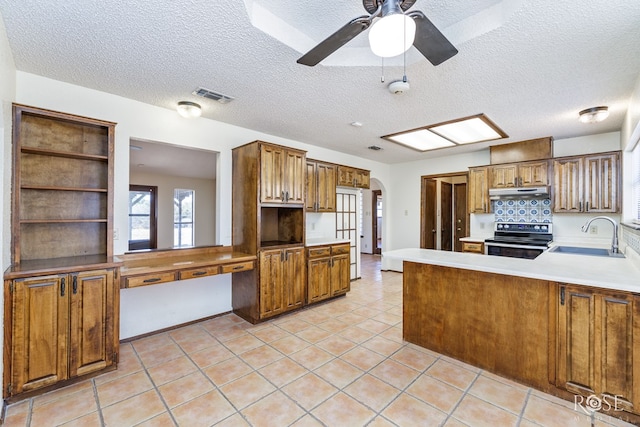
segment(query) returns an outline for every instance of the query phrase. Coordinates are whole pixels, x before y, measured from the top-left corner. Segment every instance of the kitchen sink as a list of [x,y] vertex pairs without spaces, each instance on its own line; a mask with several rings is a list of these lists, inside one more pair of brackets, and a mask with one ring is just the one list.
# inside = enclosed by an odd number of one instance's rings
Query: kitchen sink
[[611,257],[620,258],[624,258],[624,254],[620,253],[614,253],[610,251],[612,250],[601,248],[584,247],[568,246],[555,246],[548,250],[550,252],[559,253],[574,254],[594,256]]

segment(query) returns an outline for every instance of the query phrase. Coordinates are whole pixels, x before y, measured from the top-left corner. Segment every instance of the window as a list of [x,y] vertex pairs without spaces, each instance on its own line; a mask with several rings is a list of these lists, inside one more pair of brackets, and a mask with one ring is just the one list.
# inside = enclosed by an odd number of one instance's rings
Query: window
[[156,196],[157,192],[157,187],[153,186],[130,185],[129,200],[129,234],[128,238],[129,246],[129,250],[150,249],[155,249],[157,246],[157,233],[156,222],[157,200]]
[[195,194],[194,190],[182,189],[174,189],[174,247],[187,247],[194,246],[194,202]]

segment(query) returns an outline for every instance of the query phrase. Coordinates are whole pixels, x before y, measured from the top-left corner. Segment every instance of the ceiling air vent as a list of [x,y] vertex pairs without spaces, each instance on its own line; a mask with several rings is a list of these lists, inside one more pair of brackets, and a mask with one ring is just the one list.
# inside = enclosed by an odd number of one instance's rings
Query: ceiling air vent
[[206,98],[214,100],[220,103],[225,104],[229,102],[235,98],[219,93],[215,92],[205,88],[200,87],[192,92],[192,94]]
[[382,150],[382,148],[378,146],[374,145],[367,147],[369,150],[377,151]]

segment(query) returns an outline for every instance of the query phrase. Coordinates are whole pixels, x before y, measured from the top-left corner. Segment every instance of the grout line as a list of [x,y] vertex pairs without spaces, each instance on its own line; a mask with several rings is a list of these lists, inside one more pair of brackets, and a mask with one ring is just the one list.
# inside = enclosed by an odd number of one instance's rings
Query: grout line
[[98,415],[101,426],[105,426],[105,423],[103,415],[99,397],[97,389],[97,384],[96,386],[94,379],[96,378],[91,378],[90,381],[92,385],[92,390],[94,395],[95,403],[96,401]]

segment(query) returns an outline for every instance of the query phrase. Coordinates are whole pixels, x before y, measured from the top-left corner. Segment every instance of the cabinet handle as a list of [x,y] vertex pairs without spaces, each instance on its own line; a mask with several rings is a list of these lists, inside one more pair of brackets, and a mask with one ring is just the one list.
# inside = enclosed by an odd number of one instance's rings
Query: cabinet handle
[[151,279],[147,279],[142,282],[144,283],[151,283],[156,282],[161,280],[161,278],[149,278]]
[[580,201],[579,204],[579,212],[582,212],[582,201]]
[[560,303],[563,307],[565,304],[565,288],[563,285],[560,290]]
[[281,193],[281,200],[284,201],[285,201],[285,193],[283,190]]
[[589,211],[589,203],[588,200],[585,204],[585,211]]
[[235,270],[241,270],[245,267],[242,265],[238,265],[240,266],[236,266],[232,269]]
[[289,193],[287,190],[285,194],[286,194],[286,202],[290,201],[289,200]]
[[61,297],[64,297],[65,295],[66,282],[65,278],[61,278],[61,283],[60,287]]
[[197,271],[199,272],[195,272],[194,271],[193,276],[201,276],[206,274],[206,271]]
[[281,262],[285,261],[284,260],[284,253],[282,250],[281,255]]
[[73,294],[77,294],[77,276],[74,275],[72,280],[72,284]]

